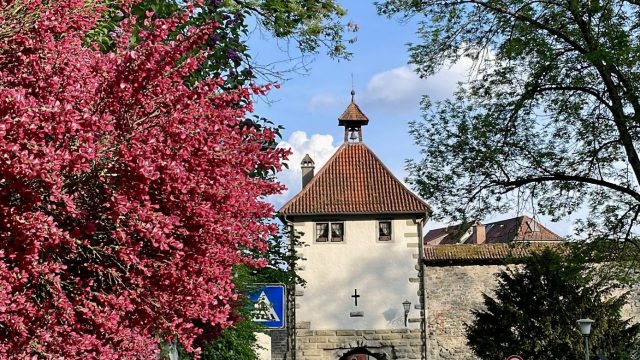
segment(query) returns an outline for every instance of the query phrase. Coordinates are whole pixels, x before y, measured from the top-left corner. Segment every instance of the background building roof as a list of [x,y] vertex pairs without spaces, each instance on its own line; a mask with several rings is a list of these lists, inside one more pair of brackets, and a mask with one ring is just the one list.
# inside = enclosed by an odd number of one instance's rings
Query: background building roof
[[432,246],[428,245],[424,247],[424,263],[428,266],[471,265],[501,264],[521,262],[525,258],[536,252],[540,251],[547,247],[555,247],[559,249],[565,243],[559,243],[512,243],[511,244],[499,243],[481,245],[473,244],[439,245]]
[[[463,226],[460,224],[431,230],[426,233],[424,239],[425,245],[468,244],[487,244],[521,242],[559,242],[564,239],[548,229],[536,220],[528,216],[520,216],[503,220],[485,224],[480,223]],[[484,226],[484,234],[481,233]]]

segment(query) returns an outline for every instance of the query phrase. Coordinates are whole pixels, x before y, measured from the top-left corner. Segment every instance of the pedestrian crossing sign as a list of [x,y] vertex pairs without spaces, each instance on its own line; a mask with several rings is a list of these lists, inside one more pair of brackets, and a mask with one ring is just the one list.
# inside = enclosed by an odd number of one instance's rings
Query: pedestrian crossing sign
[[285,288],[284,284],[261,284],[255,289],[248,294],[253,308],[252,309],[253,320],[270,329],[281,329],[285,328],[285,309],[286,305]]

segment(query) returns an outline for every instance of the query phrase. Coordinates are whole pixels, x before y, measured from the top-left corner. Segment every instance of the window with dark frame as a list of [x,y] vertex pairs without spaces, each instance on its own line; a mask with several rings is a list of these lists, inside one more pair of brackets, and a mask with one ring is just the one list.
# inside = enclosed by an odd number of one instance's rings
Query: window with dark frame
[[342,242],[343,240],[344,224],[342,223],[331,223],[331,241],[334,242]]
[[344,242],[344,223],[340,222],[318,222],[315,229],[316,231],[316,242]]
[[391,221],[389,220],[382,220],[378,222],[378,240],[381,241],[391,241],[392,228],[391,227]]
[[329,230],[329,223],[316,223],[316,242],[326,242],[328,241],[329,233],[328,228]]

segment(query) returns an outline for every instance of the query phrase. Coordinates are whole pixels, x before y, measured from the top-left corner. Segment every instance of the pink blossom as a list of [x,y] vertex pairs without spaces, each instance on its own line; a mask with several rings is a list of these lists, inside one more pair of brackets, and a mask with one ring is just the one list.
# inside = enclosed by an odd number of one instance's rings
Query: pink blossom
[[[252,176],[253,169],[279,168],[287,150],[263,148],[261,144],[274,140],[274,132],[238,126],[251,106],[250,95],[264,93],[267,88],[254,86],[226,92],[219,90],[220,79],[206,80],[189,89],[182,79],[200,66],[203,56],[182,59],[205,42],[215,25],[193,28],[178,42],[165,42],[168,33],[187,18],[184,13],[168,19],[151,19],[154,31],[141,31],[136,49],[130,47],[134,18],[121,22],[121,32],[115,39],[117,50],[106,54],[82,43],[100,18],[106,1],[64,0],[55,1],[23,0],[25,12],[14,12],[23,18],[2,20],[16,29],[0,39],[0,359],[156,359],[160,340],[178,341],[190,351],[196,351],[192,344],[205,328],[231,326],[236,295],[232,283],[232,267],[238,264],[265,265],[251,257],[251,251],[264,251],[266,238],[276,230],[262,220],[273,215],[273,208],[259,199],[282,190],[281,184]],[[128,14],[133,1],[120,0],[124,14]],[[14,1],[0,3],[0,10],[10,10]]]

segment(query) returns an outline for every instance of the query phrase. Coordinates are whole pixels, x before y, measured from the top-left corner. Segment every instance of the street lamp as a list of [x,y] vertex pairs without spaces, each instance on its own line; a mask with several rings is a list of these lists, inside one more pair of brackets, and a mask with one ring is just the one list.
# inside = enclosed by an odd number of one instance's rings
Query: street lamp
[[408,316],[410,310],[411,302],[407,300],[406,300],[402,303],[404,310],[404,319],[405,327],[407,326],[407,322]]
[[589,336],[591,332],[591,327],[592,325],[595,321],[587,318],[585,319],[581,319],[577,321],[580,327],[580,331],[583,336],[585,340],[585,360],[589,360]]

